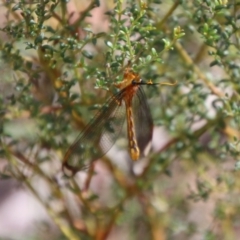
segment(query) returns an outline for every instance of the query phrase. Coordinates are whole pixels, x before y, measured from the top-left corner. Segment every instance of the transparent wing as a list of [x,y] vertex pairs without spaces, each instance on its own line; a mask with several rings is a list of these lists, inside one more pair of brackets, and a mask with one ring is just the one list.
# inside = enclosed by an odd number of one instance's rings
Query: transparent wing
[[152,138],[153,124],[153,122],[149,106],[147,102],[145,94],[141,86],[140,85],[138,89],[132,100],[133,111],[135,126],[136,139],[137,139],[138,146],[140,150],[141,155],[145,155],[145,151],[148,147],[151,142]]
[[125,104],[122,98],[124,91],[123,89],[116,95],[110,98],[103,106],[85,128],[78,136],[74,142],[70,147],[65,155],[63,163],[63,168],[67,168],[73,172],[73,174],[89,165],[90,163],[106,154],[115,143],[122,129],[123,124],[125,119]]

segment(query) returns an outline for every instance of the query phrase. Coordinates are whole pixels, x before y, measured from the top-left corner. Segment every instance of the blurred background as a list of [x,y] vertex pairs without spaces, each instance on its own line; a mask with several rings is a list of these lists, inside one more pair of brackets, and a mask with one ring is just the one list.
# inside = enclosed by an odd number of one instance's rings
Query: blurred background
[[[162,240],[167,239],[211,240],[218,239],[230,240],[239,239],[240,233],[239,171],[240,167],[239,156],[239,90],[239,3],[235,1],[160,1],[156,0],[134,1],[82,0],[6,1],[2,0],[0,10],[1,21],[0,32],[0,177],[0,239],[22,240],[45,239],[150,239]],[[86,168],[67,178],[62,171],[62,162],[68,149],[96,112],[103,110],[104,103],[116,93],[115,84],[123,80],[124,71],[129,61],[133,70],[145,81],[151,80],[155,83],[169,82],[175,86],[142,86],[154,120],[152,146],[149,153],[137,161],[132,161],[129,155],[126,122],[112,149],[100,158],[89,163],[81,162]],[[92,138],[83,144],[98,148],[98,144],[91,142]],[[96,134],[93,138],[101,137],[97,128]]]

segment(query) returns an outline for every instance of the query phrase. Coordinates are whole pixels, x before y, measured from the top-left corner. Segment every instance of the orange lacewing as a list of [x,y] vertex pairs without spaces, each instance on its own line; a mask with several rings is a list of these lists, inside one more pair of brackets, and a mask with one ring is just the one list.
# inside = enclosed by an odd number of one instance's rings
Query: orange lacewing
[[117,140],[121,132],[125,120],[126,118],[127,123],[128,143],[129,153],[132,160],[138,160],[140,156],[144,155],[145,150],[147,149],[151,142],[153,129],[153,122],[147,100],[141,85],[175,85],[170,83],[153,83],[151,80],[146,82],[141,79],[138,73],[133,72],[129,66],[125,68],[123,81],[115,85],[120,91],[115,95],[110,97],[85,128],[77,137],[66,153],[64,158],[62,167],[71,171],[73,175],[78,171],[82,170],[94,161],[100,158],[108,152]]

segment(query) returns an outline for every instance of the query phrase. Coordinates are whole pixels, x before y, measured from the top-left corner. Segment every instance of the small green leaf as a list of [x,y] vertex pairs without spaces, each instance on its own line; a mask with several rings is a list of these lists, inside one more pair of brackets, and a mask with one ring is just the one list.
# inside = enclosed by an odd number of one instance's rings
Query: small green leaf
[[101,33],[97,33],[96,36],[97,38],[105,36],[107,34],[104,32],[99,32]]
[[83,56],[89,59],[92,59],[93,58],[93,54],[85,50],[83,50],[82,53]]
[[17,3],[17,4],[13,6],[12,11],[15,11],[21,9],[20,4],[21,3]]
[[235,170],[239,171],[240,169],[240,161],[237,161],[235,164]]
[[37,36],[34,42],[35,44],[36,45],[41,44],[44,38],[45,37],[41,34]]
[[147,62],[151,62],[152,58],[151,54],[150,56],[149,54],[146,59]]
[[157,53],[155,48],[152,48],[151,51],[153,56],[157,56]]
[[55,36],[51,36],[48,40],[49,41],[53,41],[58,40],[62,38],[60,35],[53,35]]
[[93,45],[96,45],[97,43],[97,38],[93,38],[92,41]]
[[113,48],[112,42],[108,41],[105,41],[105,43],[108,47]]

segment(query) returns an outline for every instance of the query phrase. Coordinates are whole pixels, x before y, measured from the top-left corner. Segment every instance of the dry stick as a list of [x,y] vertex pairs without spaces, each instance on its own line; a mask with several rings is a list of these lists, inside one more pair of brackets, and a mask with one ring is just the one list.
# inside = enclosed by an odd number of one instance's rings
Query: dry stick
[[143,210],[149,220],[149,226],[152,238],[150,239],[157,240],[165,240],[166,238],[166,230],[164,225],[161,221],[157,220],[156,222],[156,215],[158,215],[158,214],[154,208],[149,196],[149,193],[145,194],[141,194],[141,196],[139,196],[139,200],[141,204]]
[[[219,115],[214,119],[210,120],[201,128],[195,131],[194,134],[195,137],[198,138],[203,134],[210,128],[216,125],[216,122],[222,117]],[[180,140],[181,140],[181,136],[179,136],[174,138],[173,138],[168,141],[157,153],[153,153],[155,154],[153,155],[160,154],[166,150],[174,144]],[[143,171],[138,177],[139,179],[144,178],[144,177],[148,172],[148,171],[151,167],[154,162],[153,157],[150,157],[150,159],[149,164],[145,167]]]
[[209,47],[204,43],[203,42],[199,49],[196,55],[193,60],[195,64],[199,63],[202,59],[203,58],[207,48]]
[[[212,93],[220,98],[222,98],[224,97],[224,93],[217,88],[214,84],[210,82],[207,78],[201,71],[194,63],[194,62],[190,57],[187,52],[183,48],[180,43],[176,42],[175,45],[175,47],[179,52],[182,57],[186,62],[188,64],[193,66],[193,70],[197,73],[199,77],[211,91]],[[236,130],[229,126],[227,126],[223,129],[223,133],[231,137],[233,137],[240,136],[240,132]]]
[[158,28],[162,28],[163,25],[172,14],[176,9],[180,3],[180,1],[178,1],[180,0],[176,1],[168,11],[161,21],[156,24],[157,29]]
[[31,185],[28,181],[25,181],[25,183],[34,195],[42,204],[46,209],[49,214],[52,218],[53,220],[60,229],[63,234],[69,239],[74,240],[78,240],[82,239],[73,232],[75,231],[72,231],[71,226],[66,226],[66,224],[64,220],[63,220],[59,217],[56,214],[52,209],[52,208],[48,203],[43,201],[40,197],[39,195]]
[[108,224],[107,224],[103,226],[105,227],[101,226],[102,221],[101,217],[100,219],[97,219],[97,229],[95,237],[96,240],[103,240],[107,239],[107,238],[109,235],[111,230],[115,223],[120,212],[120,211],[118,208],[117,211],[113,212],[110,220]]
[[88,199],[83,195],[83,194],[87,192],[88,191],[84,191],[79,187],[78,183],[75,178],[71,178],[71,181],[73,185],[74,191],[76,191],[76,195],[80,201],[85,207],[91,214],[94,214],[94,210],[89,203]]
[[[109,234],[117,218],[121,212],[121,207],[119,206],[122,206],[126,199],[127,198],[122,199],[120,203],[116,204],[118,205],[111,208],[109,208],[111,215],[110,219],[108,223],[104,229],[99,227],[97,231],[95,236],[96,239],[106,239],[106,238]],[[82,191],[78,185],[75,179],[73,178],[72,180],[75,190],[77,190],[77,195],[79,199],[87,210],[93,215],[95,216],[98,225],[99,223],[99,218],[98,220],[96,215],[95,215],[99,209],[95,208],[93,208],[88,200],[81,194],[83,193],[87,191],[87,190]],[[84,229],[87,234],[90,235],[87,228]],[[111,167],[112,168],[113,168],[112,164]],[[101,218],[100,221],[102,221]],[[101,232],[98,231],[102,230],[101,231]]]
[[215,85],[208,80],[206,76],[202,73],[200,69],[196,66],[191,58],[185,50],[178,41],[177,43],[176,41],[175,46],[175,47],[178,51],[181,56],[185,61],[188,65],[192,66],[194,71],[199,77],[206,85],[210,89],[213,94],[221,98],[222,97],[224,97],[224,93],[219,90]]
[[86,178],[83,190],[89,190],[90,185],[92,178],[95,174],[94,167],[95,169],[94,165],[95,167],[95,162],[91,163],[93,164],[90,164],[87,176],[87,180]]
[[[193,68],[193,69],[208,87],[209,87],[213,94],[217,95],[219,97],[223,97],[224,95],[215,85],[210,82],[204,74],[203,75],[201,71],[194,63],[194,62],[185,50],[181,45],[180,43],[176,41],[174,45],[176,49],[177,49],[181,56],[185,61],[188,64],[194,67]],[[180,3],[180,1],[176,1],[169,10],[161,21],[158,23],[156,25],[157,28],[162,28],[162,30],[166,32],[167,29],[163,25],[176,9]]]
[[[39,166],[31,162],[22,154],[18,152],[13,151],[10,149],[12,155],[19,159],[22,162],[27,166],[31,168],[34,172],[35,173],[42,177],[44,180],[48,182],[48,186],[50,186],[52,191],[56,193],[58,193],[54,195],[61,199],[66,210],[66,204],[61,191],[60,190],[58,186],[53,185],[53,180],[45,174]],[[46,204],[44,202],[40,197],[33,187],[26,181],[25,182],[29,188],[37,198],[46,208],[49,213],[50,216],[52,216],[54,221],[56,220],[56,217],[53,217],[53,212],[50,207]],[[68,211],[65,211],[66,217],[70,223],[72,223],[72,219]],[[27,176],[23,175],[21,171],[20,171],[17,166],[16,169],[21,176],[25,179],[26,177]],[[62,231],[62,228],[65,228],[65,226],[59,225],[59,221],[55,223],[59,226]],[[64,229],[63,232],[65,231]]]
[[[20,171],[18,167],[16,167],[16,170],[19,176],[21,176],[21,179],[24,179],[24,183],[26,184],[28,188],[39,201],[46,209],[48,213],[64,235],[70,239],[76,240],[80,240],[81,238],[79,237],[72,231],[70,226],[66,226],[66,223],[53,211],[51,206],[46,202],[43,201],[37,191],[33,187],[28,179],[26,179],[26,176]],[[22,154],[16,153],[12,151],[12,155],[16,157],[27,165],[34,169],[39,175],[45,178],[48,182],[51,181],[51,183],[48,185],[52,187],[53,186],[51,179],[44,174],[40,168],[32,163],[24,156]]]
[[96,2],[97,1],[93,0],[85,10],[81,12],[79,17],[72,25],[72,26],[74,29],[79,26],[80,26],[81,22],[85,19],[90,11],[96,7]]

